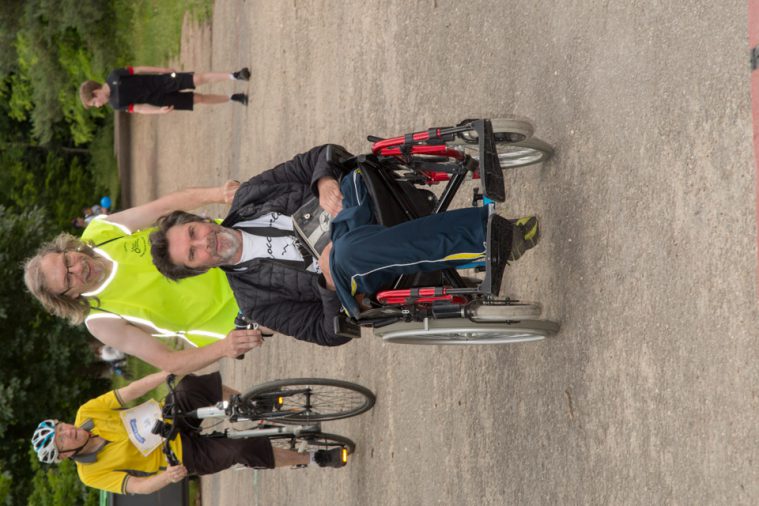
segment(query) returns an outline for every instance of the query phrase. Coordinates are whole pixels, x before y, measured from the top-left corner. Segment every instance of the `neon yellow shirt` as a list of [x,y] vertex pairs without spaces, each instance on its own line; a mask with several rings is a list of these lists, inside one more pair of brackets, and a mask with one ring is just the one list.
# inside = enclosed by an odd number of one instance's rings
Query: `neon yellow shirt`
[[[95,454],[96,460],[92,462],[76,462],[77,470],[81,481],[87,486],[115,493],[126,494],[126,484],[130,475],[142,476],[154,474],[166,468],[167,464],[161,445],[144,457],[131,441],[118,412],[124,407],[114,390],[85,403],[78,409],[75,424],[78,428],[90,420],[94,424],[90,432],[107,440],[107,444]],[[182,448],[179,436],[169,444],[178,458],[182,461]]]
[[94,219],[83,232],[82,239],[93,243],[98,254],[113,262],[111,275],[100,287],[83,295],[89,298],[92,309],[85,321],[90,323],[93,319],[122,317],[130,322],[142,324],[155,329],[154,335],[163,337],[180,336],[196,346],[204,346],[224,337],[234,326],[234,320],[239,310],[224,272],[219,269],[212,269],[203,274],[176,282],[169,280],[159,273],[152,263],[148,238],[153,229],[146,229],[132,233],[125,227],[110,222],[105,219]]

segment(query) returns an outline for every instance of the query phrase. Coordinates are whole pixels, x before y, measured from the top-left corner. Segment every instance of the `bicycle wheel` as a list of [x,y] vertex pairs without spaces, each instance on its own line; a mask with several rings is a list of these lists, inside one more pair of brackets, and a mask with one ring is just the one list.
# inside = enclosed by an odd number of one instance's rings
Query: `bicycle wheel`
[[370,390],[360,385],[345,381],[320,378],[303,378],[272,381],[255,387],[242,396],[242,406],[249,410],[252,418],[269,419],[283,422],[302,423],[340,419],[355,416],[369,410],[375,403],[376,397]]
[[[538,138],[532,137],[534,129],[529,122],[521,120],[498,118],[491,121],[495,138],[495,142],[500,164],[502,169],[516,168],[546,161],[553,155],[553,148],[548,144]],[[456,139],[448,143],[449,147],[462,151],[475,159],[479,160],[479,140],[476,131],[467,131],[457,135]]]
[[274,436],[269,438],[271,443],[274,447],[301,452],[321,450],[329,450],[333,448],[346,448],[351,455],[355,450],[355,443],[351,440],[343,436],[326,433],[318,432],[297,436]]
[[373,331],[386,342],[404,344],[468,345],[497,344],[509,344],[536,341],[549,337],[557,333],[559,329],[559,323],[543,320],[523,320],[512,323],[476,323],[464,318],[449,318],[451,319],[431,320],[424,322],[399,322]]

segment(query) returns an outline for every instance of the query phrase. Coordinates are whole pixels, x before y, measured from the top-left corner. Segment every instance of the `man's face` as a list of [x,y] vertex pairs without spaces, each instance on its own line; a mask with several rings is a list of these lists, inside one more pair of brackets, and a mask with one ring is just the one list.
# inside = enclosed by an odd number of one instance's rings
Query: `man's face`
[[109,94],[102,88],[93,91],[93,97],[89,100],[88,106],[93,107],[99,108],[107,103],[109,98]]
[[169,258],[173,264],[187,267],[193,269],[206,269],[223,265],[231,265],[238,262],[241,254],[241,238],[239,232],[210,222],[192,222],[171,227],[166,234],[168,245]]
[[89,432],[85,430],[66,423],[59,423],[56,425],[55,438],[55,445],[58,449],[60,458],[63,459],[70,457],[74,452],[85,444],[89,438]]
[[86,254],[74,251],[63,253],[51,253],[44,256],[41,261],[40,265],[47,289],[52,293],[65,296],[73,299],[78,298],[81,294],[97,288],[104,280],[107,273],[104,263]]

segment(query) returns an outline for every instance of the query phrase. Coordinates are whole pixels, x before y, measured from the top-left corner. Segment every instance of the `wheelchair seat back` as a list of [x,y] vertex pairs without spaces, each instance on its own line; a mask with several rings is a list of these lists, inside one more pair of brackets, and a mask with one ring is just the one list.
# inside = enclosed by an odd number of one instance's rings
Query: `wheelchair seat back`
[[381,164],[373,155],[358,156],[358,164],[365,184],[372,198],[374,214],[379,224],[388,227],[410,220],[422,217],[431,214],[434,208],[435,200],[434,194],[428,190],[420,189],[405,181],[398,181],[391,170],[384,169]]

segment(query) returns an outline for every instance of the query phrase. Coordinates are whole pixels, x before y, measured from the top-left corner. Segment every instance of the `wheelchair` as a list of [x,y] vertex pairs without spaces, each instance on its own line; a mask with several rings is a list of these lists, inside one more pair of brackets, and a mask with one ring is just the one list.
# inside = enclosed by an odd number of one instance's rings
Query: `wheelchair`
[[[483,191],[474,190],[473,205],[492,205],[506,200],[503,170],[535,164],[549,159],[553,153],[552,146],[533,136],[534,128],[529,122],[510,119],[467,119],[452,127],[434,128],[388,139],[369,136],[368,140],[373,143],[371,154],[353,156],[346,152],[336,152],[328,155],[347,171],[360,168],[373,202],[373,210],[378,223],[387,227],[427,215],[446,211],[464,181],[469,178],[478,179]],[[335,330],[340,335],[356,337],[361,327],[372,328],[375,335],[390,343],[459,345],[476,344],[500,344],[536,341],[557,334],[559,323],[540,319],[541,307],[537,304],[499,297],[502,272],[482,280],[462,277],[456,268],[439,271],[400,276],[393,285],[369,297],[370,308],[364,310],[354,319],[342,313],[335,318]],[[486,273],[485,262],[462,266]],[[428,188],[445,182],[445,187],[439,196]],[[488,243],[487,247],[489,260],[491,247]]]

